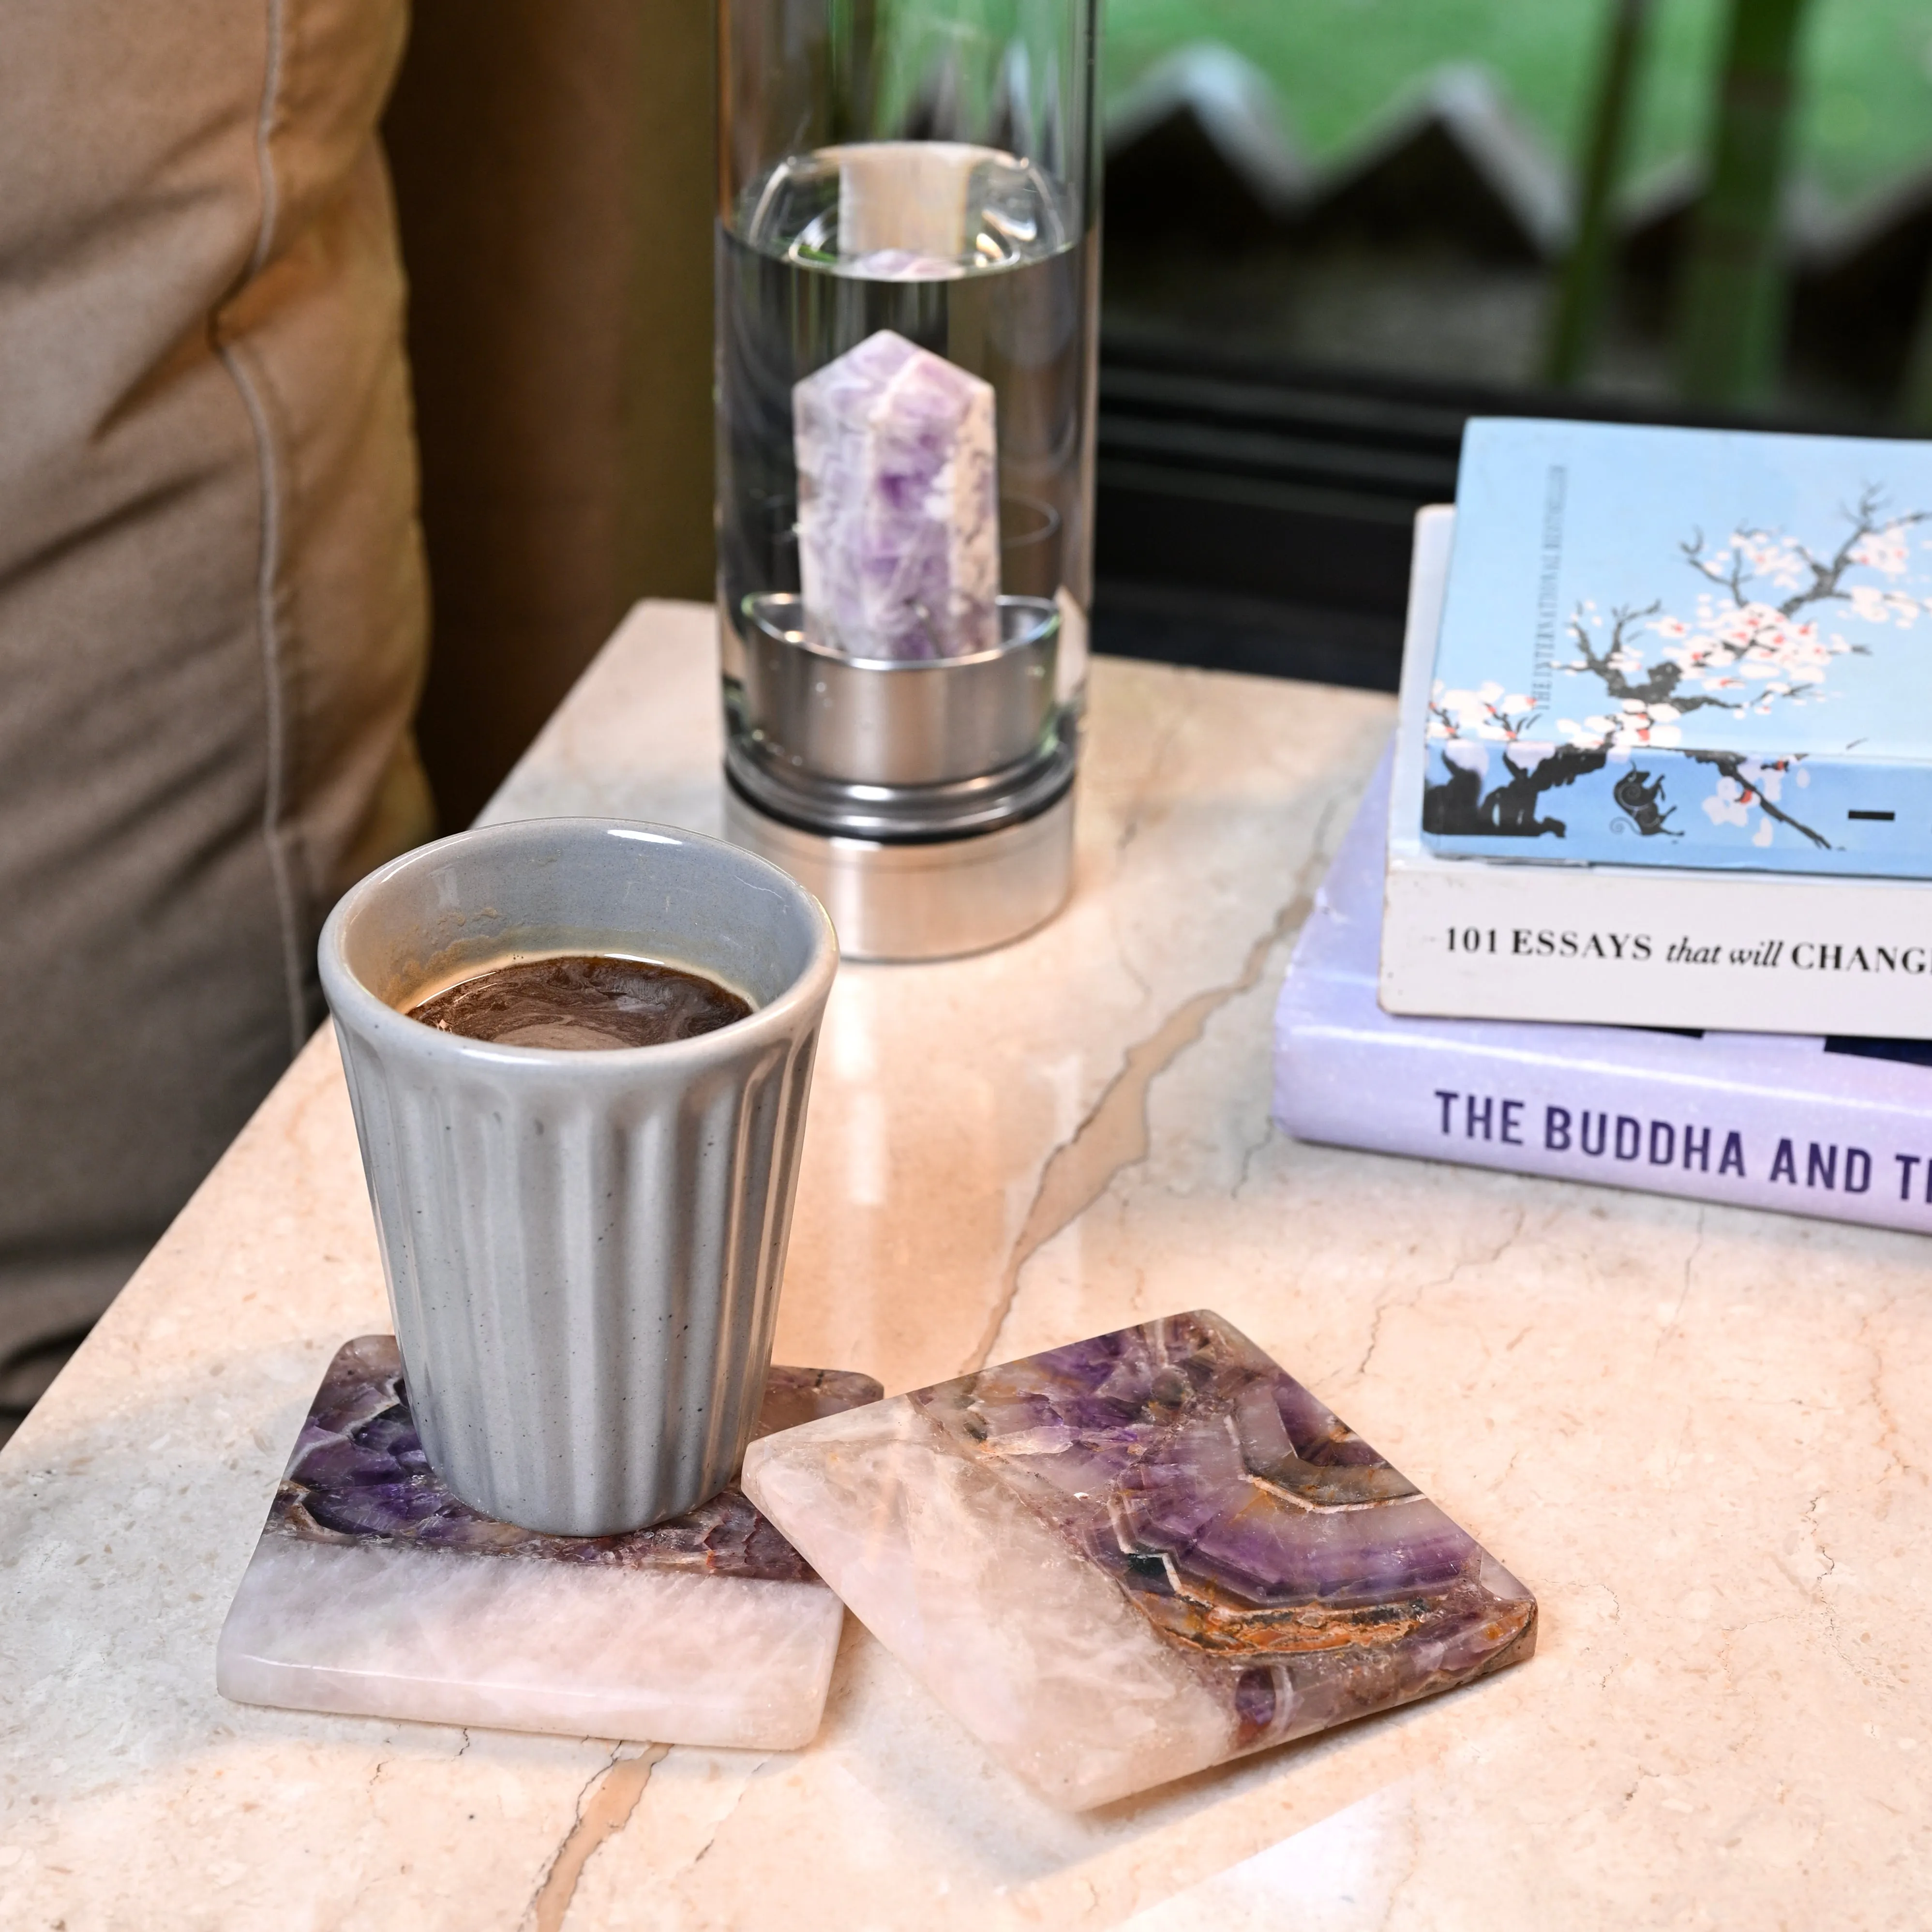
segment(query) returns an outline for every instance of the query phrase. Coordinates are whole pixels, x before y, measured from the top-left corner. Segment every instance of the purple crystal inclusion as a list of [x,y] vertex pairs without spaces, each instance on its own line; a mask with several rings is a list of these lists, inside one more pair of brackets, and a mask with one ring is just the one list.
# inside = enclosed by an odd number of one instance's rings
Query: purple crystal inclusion
[[[393,1544],[462,1555],[493,1555],[634,1569],[670,1568],[772,1582],[813,1581],[811,1568],[734,1483],[688,1514],[622,1536],[578,1538],[546,1535],[483,1517],[457,1499],[438,1480],[423,1452],[409,1405],[397,1343],[391,1336],[366,1336],[346,1344],[330,1365],[276,1495],[265,1533],[327,1544]],[[880,1384],[857,1373],[772,1366],[754,1438],[880,1400]]]
[[945,658],[987,651],[998,646],[999,549],[994,394],[990,384],[890,330],[879,331],[794,387],[794,404],[802,589],[808,622],[824,641],[856,658],[891,661]]

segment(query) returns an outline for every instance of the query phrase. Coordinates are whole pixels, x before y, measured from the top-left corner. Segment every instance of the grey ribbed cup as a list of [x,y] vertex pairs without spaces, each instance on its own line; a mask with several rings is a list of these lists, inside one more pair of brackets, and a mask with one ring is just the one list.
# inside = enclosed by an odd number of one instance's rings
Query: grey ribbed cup
[[[320,975],[336,1021],[416,1421],[435,1472],[472,1508],[525,1528],[569,1535],[619,1534],[690,1509],[731,1479],[757,1414],[769,1360],[817,1034],[838,958],[831,926],[815,900],[775,868],[740,849],[679,830],[596,820],[546,820],[479,829],[420,848],[364,879],[334,910],[320,940]],[[616,952],[680,964],[723,980],[753,1000],[750,1018],[699,1038],[648,1048],[575,1053],[488,1044],[428,1028],[398,1010],[437,987],[517,954]]]

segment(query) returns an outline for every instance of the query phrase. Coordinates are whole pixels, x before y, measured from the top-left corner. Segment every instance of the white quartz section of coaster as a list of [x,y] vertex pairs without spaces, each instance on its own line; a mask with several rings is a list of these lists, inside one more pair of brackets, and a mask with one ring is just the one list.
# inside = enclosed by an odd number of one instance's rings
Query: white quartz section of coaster
[[999,546],[994,394],[990,384],[889,330],[881,330],[795,386],[794,404],[802,589],[808,620],[826,641],[857,658],[919,659],[970,655],[998,644]]
[[1220,1762],[1235,1748],[1227,1713],[1115,1588],[991,1477],[944,1445],[931,1422],[903,1396],[752,1444],[742,1478],[746,1493],[807,1556],[856,1615],[963,1725],[1057,1805],[1082,1810]]
[[824,1585],[467,1555],[403,1546],[326,1544],[272,1534],[265,1537],[239,1588],[217,1648],[217,1688],[233,1700],[298,1709],[487,1727],[768,1750],[802,1748],[818,1728],[838,1641],[843,1609]]

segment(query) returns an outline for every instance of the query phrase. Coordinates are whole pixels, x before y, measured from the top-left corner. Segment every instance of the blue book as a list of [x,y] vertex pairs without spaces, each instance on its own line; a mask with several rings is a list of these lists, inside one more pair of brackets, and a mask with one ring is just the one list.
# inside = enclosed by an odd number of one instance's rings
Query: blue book
[[1425,844],[1442,856],[1932,878],[1932,443],[1523,420],[1477,419],[1465,434],[1447,599],[1432,677],[1422,831]]

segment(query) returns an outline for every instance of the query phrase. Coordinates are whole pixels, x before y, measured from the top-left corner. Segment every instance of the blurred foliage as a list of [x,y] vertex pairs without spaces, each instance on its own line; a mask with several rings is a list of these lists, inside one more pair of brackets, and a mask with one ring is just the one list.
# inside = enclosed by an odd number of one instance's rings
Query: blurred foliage
[[[1275,80],[1296,140],[1318,161],[1345,151],[1410,87],[1444,63],[1479,62],[1499,74],[1524,114],[1561,156],[1577,154],[1591,99],[1592,69],[1604,46],[1604,0],[1103,0],[1107,17],[1106,76],[1109,96],[1117,95],[1159,57],[1192,40],[1220,40],[1245,55]],[[1932,158],[1932,0],[1816,0],[1806,29],[1795,162],[1838,198],[1863,195]],[[1628,155],[1626,178],[1703,152],[1724,25],[1724,0],[1657,0]]]
[[1727,52],[1708,183],[1696,211],[1691,247],[1680,287],[1678,348],[1681,393],[1696,401],[1736,407],[1762,404],[1774,394],[1783,360],[1787,296],[1786,274],[1780,244],[1780,207],[1791,141],[1804,28],[1812,0],[1732,0]]

